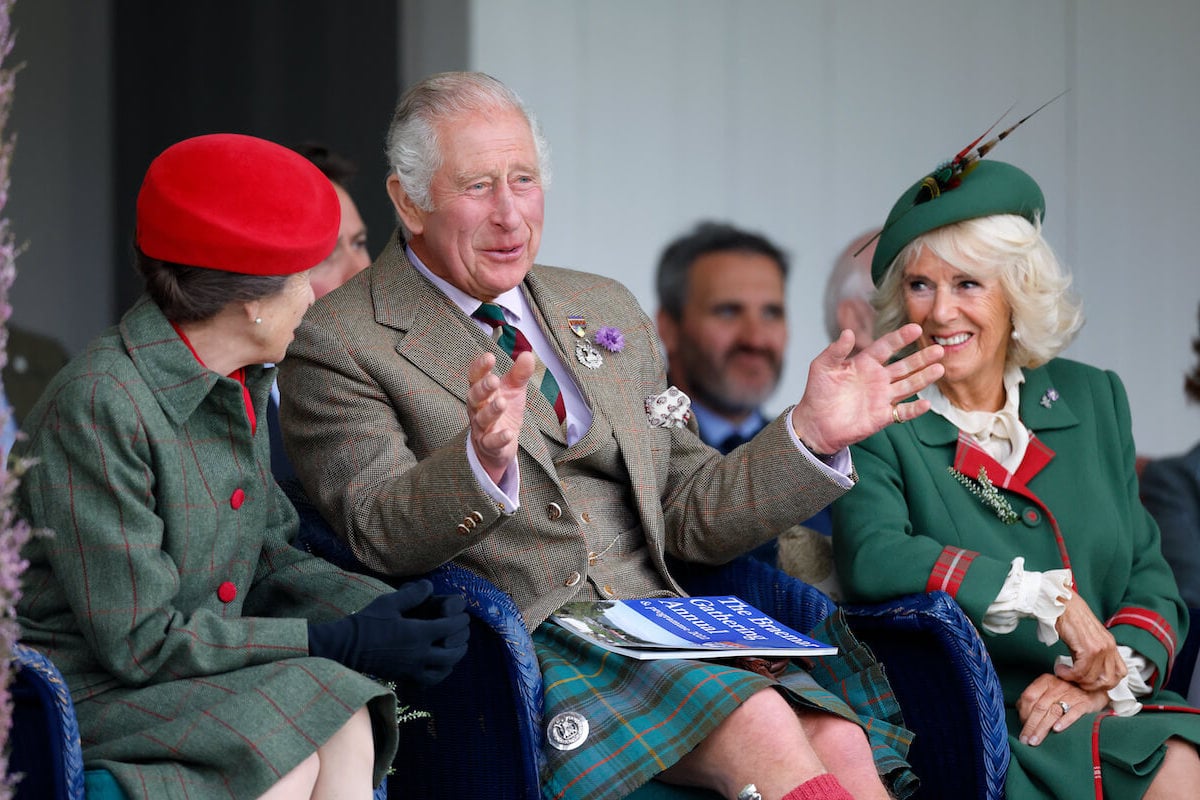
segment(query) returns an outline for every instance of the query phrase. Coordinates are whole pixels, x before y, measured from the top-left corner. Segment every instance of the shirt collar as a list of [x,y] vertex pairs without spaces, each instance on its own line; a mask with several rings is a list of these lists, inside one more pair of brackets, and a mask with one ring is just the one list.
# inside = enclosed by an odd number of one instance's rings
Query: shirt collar
[[718,446],[732,434],[736,433],[748,439],[758,433],[766,425],[766,420],[761,411],[756,410],[739,425],[735,425],[725,418],[702,405],[699,401],[692,399],[691,408],[698,425],[702,440],[714,447]]
[[[422,262],[409,245],[406,244],[406,254],[413,266],[454,303],[466,316],[471,317],[483,301],[473,297],[434,273]],[[513,324],[519,324],[527,309],[524,297],[518,286],[510,289],[500,295],[492,302],[504,309]]]

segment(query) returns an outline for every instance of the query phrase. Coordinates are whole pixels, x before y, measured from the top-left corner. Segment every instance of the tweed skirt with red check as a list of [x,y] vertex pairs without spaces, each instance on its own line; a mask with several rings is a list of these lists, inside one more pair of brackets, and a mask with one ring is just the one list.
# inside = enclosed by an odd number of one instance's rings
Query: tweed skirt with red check
[[373,784],[377,786],[390,766],[397,744],[395,695],[381,684],[332,661],[318,658],[295,658],[200,678],[183,679],[141,687],[113,689],[77,704],[85,767],[110,770],[128,797],[146,800],[165,798],[258,797],[337,732],[358,709],[365,705],[370,710],[376,746]]
[[900,711],[880,666],[866,647],[855,640],[838,611],[811,633],[814,637],[839,647],[839,656],[814,659],[806,670],[793,664],[777,682],[724,661],[659,660],[641,661],[625,658],[583,641],[548,622],[536,628],[534,639],[543,674],[545,697],[545,722],[564,710],[581,714],[589,723],[588,739],[578,749],[562,751],[546,745],[542,797],[569,800],[619,797],[633,791],[688,753],[750,696],[770,686],[782,686],[794,706],[821,709],[861,724],[868,736],[879,773],[896,797],[904,798],[916,790],[917,782],[905,759],[913,735],[903,727]]

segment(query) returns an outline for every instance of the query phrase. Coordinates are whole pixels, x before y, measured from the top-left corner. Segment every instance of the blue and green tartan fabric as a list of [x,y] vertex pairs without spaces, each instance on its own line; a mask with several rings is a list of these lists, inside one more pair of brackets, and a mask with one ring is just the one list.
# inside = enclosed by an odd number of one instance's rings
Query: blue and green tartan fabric
[[548,622],[538,627],[533,635],[545,687],[544,724],[563,711],[573,711],[586,717],[591,732],[579,748],[564,752],[547,746],[541,796],[558,800],[581,800],[625,796],[680,759],[753,694],[772,685],[781,685],[794,705],[821,709],[861,724],[869,737],[878,771],[897,798],[908,797],[918,784],[905,759],[913,735],[903,727],[899,708],[881,667],[867,648],[854,638],[839,610],[810,634],[839,648],[839,656],[814,659],[808,671],[793,663],[778,682],[725,661],[662,660],[640,661],[619,656],[580,639]]

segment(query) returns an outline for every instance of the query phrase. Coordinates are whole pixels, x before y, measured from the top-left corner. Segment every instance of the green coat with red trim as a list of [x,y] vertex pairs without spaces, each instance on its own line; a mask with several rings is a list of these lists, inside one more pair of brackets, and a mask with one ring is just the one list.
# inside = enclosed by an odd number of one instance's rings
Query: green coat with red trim
[[[851,449],[860,482],[834,505],[834,551],[840,581],[849,602],[880,601],[906,594],[940,589],[951,593],[978,628],[986,609],[997,597],[1015,557],[1024,556],[1026,570],[1071,569],[1077,590],[1101,621],[1106,621],[1118,643],[1129,646],[1157,666],[1152,685],[1159,691],[1188,626],[1187,611],[1160,548],[1158,528],[1139,501],[1128,400],[1117,375],[1062,358],[1041,367],[1026,370],[1020,393],[1019,417],[1034,436],[1021,466],[1011,476],[944,418],[930,412],[906,425],[892,425]],[[1036,620],[1023,620],[1010,635],[983,635],[1004,689],[1014,754],[1030,771],[1042,773],[1041,761],[1074,779],[1066,784],[1091,790],[1090,723],[1085,717],[1062,734],[1053,734],[1037,750],[1016,744],[1013,707],[1021,692],[1040,674],[1052,672],[1056,656],[1069,654],[1062,641],[1048,648],[1036,639]],[[1015,519],[1007,524],[996,509],[966,488],[949,467],[977,479],[981,465]],[[1200,717],[1180,715],[1180,725],[1200,736]],[[1175,694],[1163,694],[1146,702],[1183,703]],[[1088,758],[1075,770],[1065,748]],[[1116,721],[1122,729],[1138,726],[1137,717]],[[1009,789],[1023,779],[1019,770],[1010,770]],[[1157,744],[1145,743],[1138,750],[1156,750]]]

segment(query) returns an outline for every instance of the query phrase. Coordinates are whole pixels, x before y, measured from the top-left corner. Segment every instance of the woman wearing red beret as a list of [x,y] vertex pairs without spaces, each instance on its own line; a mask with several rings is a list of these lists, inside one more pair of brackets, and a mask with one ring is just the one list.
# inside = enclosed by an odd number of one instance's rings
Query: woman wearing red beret
[[274,370],[261,364],[281,360],[313,296],[307,272],[332,252],[338,233],[339,203],[330,180],[298,153],[254,137],[220,134],[186,140],[167,149],[150,165],[138,198],[137,266],[146,283],[146,296],[56,377],[28,417],[17,453],[37,460],[20,485],[20,507],[32,525],[55,532],[30,542],[18,614],[24,643],[47,654],[63,672],[76,706],[86,768],[109,770],[128,797],[326,797],[334,790],[365,799],[382,778],[396,747],[394,694],[374,678],[427,685],[443,678],[466,649],[467,619],[462,598],[434,597],[427,581],[399,588],[344,571],[291,546],[298,516],[272,478],[263,414]]

